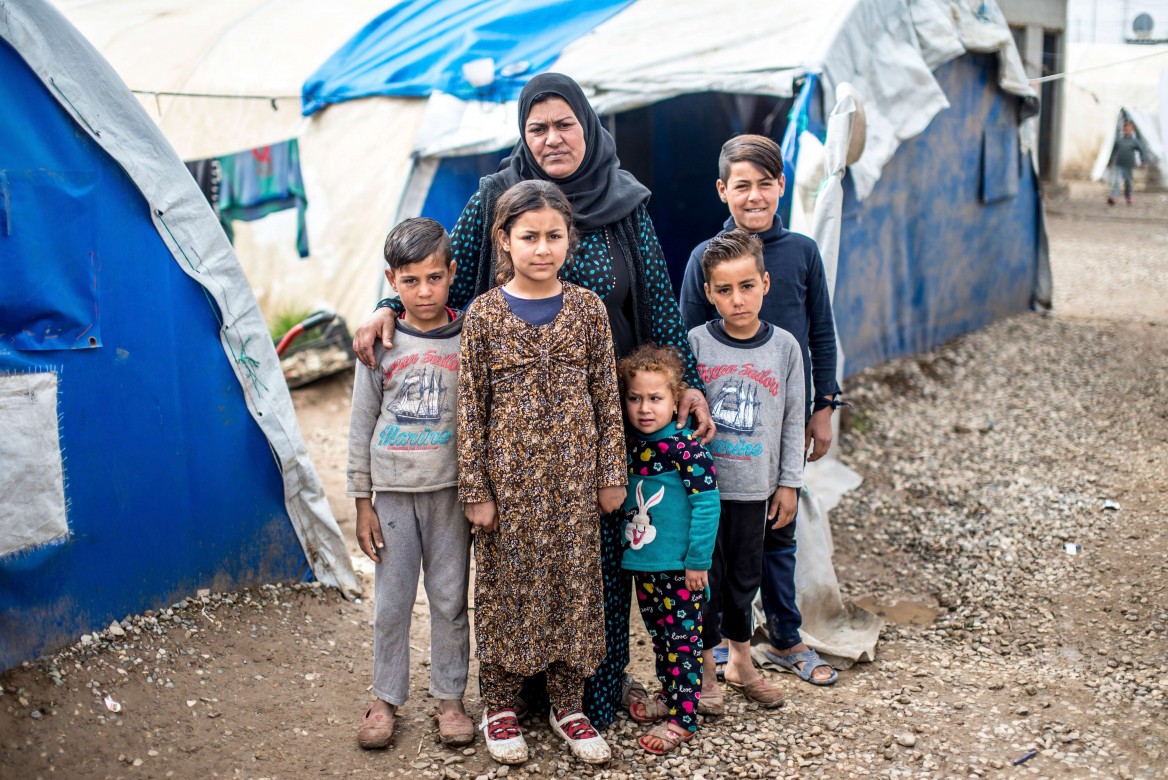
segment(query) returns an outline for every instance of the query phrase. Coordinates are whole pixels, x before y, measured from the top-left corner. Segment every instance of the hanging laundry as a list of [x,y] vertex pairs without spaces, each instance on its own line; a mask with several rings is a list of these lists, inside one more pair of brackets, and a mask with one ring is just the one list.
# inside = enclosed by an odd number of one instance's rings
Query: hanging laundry
[[215,158],[205,159],[185,162],[186,166],[218,218],[219,215],[219,194],[222,177],[220,162]]
[[222,177],[218,199],[220,218],[229,239],[233,238],[232,220],[252,221],[281,210],[296,208],[298,217],[297,246],[300,257],[307,257],[309,253],[305,215],[307,203],[300,167],[298,141],[292,140],[218,158]]

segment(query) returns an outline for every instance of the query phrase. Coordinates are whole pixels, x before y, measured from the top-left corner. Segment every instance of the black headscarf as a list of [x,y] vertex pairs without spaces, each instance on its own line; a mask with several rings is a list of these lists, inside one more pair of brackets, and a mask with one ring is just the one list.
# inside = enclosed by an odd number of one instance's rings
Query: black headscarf
[[[582,231],[594,230],[611,224],[629,215],[650,196],[650,192],[630,173],[621,169],[613,137],[603,126],[577,83],[563,74],[543,73],[530,80],[521,92],[519,100],[519,125],[520,137],[511,154],[501,162],[498,172],[489,177],[502,191],[523,180],[542,179],[557,184],[564,192],[571,203],[577,224]],[[578,169],[565,179],[555,179],[546,174],[536,161],[524,139],[525,124],[536,96],[551,93],[564,99],[572,109],[581,125],[585,143],[585,155]]]

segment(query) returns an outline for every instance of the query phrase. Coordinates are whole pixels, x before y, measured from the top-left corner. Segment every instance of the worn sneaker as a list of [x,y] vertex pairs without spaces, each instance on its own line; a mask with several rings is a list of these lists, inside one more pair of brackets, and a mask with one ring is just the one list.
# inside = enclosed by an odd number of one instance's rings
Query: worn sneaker
[[502,764],[512,765],[524,763],[528,758],[528,748],[519,726],[515,711],[509,708],[495,711],[485,710],[480,728],[484,734],[488,752],[494,760]]
[[611,751],[607,743],[592,726],[587,717],[579,710],[571,711],[559,716],[553,708],[548,718],[553,732],[568,744],[573,755],[587,764],[602,764],[611,760]]

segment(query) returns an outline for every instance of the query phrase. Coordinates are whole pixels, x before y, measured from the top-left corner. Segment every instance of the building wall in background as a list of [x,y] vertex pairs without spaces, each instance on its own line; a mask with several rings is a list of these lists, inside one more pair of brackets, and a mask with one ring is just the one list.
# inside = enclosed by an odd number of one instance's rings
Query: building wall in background
[[[1074,43],[1121,44],[1132,36],[1132,22],[1139,14],[1148,13],[1155,22],[1150,38],[1159,39],[1168,38],[1168,0],[1070,0],[1067,4],[1067,28],[1069,40]],[[1031,5],[1030,0],[1013,0],[1012,5]],[[1008,3],[1002,2],[1003,9]]]
[[[1065,71],[1068,9],[1068,0],[999,0],[999,4],[1011,28],[1028,76],[1038,78]],[[1060,185],[1064,112],[1064,89],[1061,80],[1042,83],[1040,91],[1041,105],[1038,121],[1038,155],[1040,178],[1049,185],[1056,187]]]

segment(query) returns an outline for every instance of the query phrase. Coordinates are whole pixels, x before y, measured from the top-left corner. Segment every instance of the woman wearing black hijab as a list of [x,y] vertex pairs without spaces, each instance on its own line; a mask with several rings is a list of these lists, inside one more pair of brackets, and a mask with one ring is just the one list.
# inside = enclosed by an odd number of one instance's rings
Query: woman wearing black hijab
[[[651,342],[676,348],[683,360],[688,389],[679,403],[679,421],[692,414],[697,419],[696,434],[708,440],[714,429],[702,391],[703,386],[676,303],[663,254],[646,207],[651,192],[620,166],[613,137],[606,131],[577,83],[563,74],[545,73],[532,78],[519,98],[520,139],[495,174],[483,178],[450,234],[458,268],[447,305],[462,310],[477,296],[496,285],[492,230],[495,202],[506,189],[522,180],[541,179],[556,183],[569,198],[580,234],[579,247],[562,272],[565,280],[590,289],[602,298],[608,313],[618,360],[641,344]],[[602,518],[602,568],[604,575],[607,658],[586,685],[584,709],[592,724],[602,727],[613,721],[620,705],[636,705],[636,716],[648,717],[656,714],[657,700],[646,696],[644,689],[624,674],[629,652],[630,579],[621,569],[623,522],[618,512]],[[388,347],[393,336],[394,314],[381,309],[357,331],[353,346],[364,363],[373,365],[372,344],[379,335]],[[528,685],[524,692],[528,702],[536,705],[539,691]],[[385,300],[381,306],[395,308],[401,303]]]

